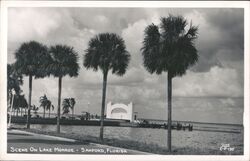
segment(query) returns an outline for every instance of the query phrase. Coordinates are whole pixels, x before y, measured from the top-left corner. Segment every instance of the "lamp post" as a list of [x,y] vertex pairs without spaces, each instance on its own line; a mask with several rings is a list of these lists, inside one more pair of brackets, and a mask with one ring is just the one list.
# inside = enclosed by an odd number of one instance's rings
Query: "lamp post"
[[11,105],[10,114],[9,119],[8,128],[11,128],[11,124],[12,112],[14,100],[15,95],[15,91],[13,88],[11,92],[13,95]]

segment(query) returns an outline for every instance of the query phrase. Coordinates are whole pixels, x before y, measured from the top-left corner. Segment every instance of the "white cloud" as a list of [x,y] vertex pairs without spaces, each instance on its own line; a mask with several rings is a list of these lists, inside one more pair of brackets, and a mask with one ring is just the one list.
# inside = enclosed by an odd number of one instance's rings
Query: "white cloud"
[[105,25],[106,26],[109,22],[109,21],[107,17],[103,15],[98,15],[94,17],[94,20],[96,24],[100,23],[101,25]]
[[173,79],[173,94],[176,96],[186,96],[193,97],[206,96],[237,97],[242,97],[243,95],[243,84],[241,84],[239,80],[239,76],[237,72],[237,70],[228,68],[221,68],[217,66],[210,68],[210,71],[202,73],[196,73],[191,71],[187,71],[186,75],[182,77],[177,77]]
[[59,27],[58,21],[60,20],[60,15],[56,12],[50,11],[52,10],[48,11],[46,9],[42,10],[39,11],[41,12],[37,12],[37,9],[33,8],[20,9],[14,8],[10,8],[8,14],[9,14],[8,19],[8,24],[9,28],[8,29],[8,40],[12,42],[15,41],[19,42],[26,41],[30,39],[35,37],[39,39],[40,38],[45,38],[48,34],[54,30]]
[[144,30],[147,25],[147,21],[143,19],[141,19],[132,24],[128,24],[128,27],[124,29],[123,29],[122,33],[122,37],[124,38],[127,48],[131,55],[131,60],[130,64],[131,66],[135,66],[137,67],[142,64],[142,57],[140,51],[141,46],[143,41],[143,38]]

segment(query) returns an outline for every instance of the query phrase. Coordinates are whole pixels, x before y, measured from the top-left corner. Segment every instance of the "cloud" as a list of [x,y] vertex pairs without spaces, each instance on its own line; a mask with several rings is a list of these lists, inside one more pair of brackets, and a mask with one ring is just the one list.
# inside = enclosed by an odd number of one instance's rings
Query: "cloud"
[[184,96],[197,97],[201,96],[212,97],[242,97],[244,93],[243,92],[243,85],[240,80],[241,78],[237,72],[237,70],[228,68],[221,68],[217,66],[210,68],[210,71],[201,73],[197,73],[190,71],[186,72],[188,73],[182,77],[178,77],[173,79],[173,93],[175,96],[179,96],[186,97]]
[[[221,62],[225,62],[225,58],[231,62],[241,60],[242,66],[243,64],[242,60],[244,52],[243,53],[244,47],[244,28],[243,9],[219,9],[221,10],[213,9],[206,9],[208,10],[197,9],[190,13],[186,14],[186,17],[193,20],[193,24],[198,24],[199,30],[198,40],[197,38],[196,44],[200,58],[198,63],[192,69],[197,71],[204,72],[208,71],[211,67],[216,66],[227,67]],[[224,53],[224,57],[217,56],[219,52],[220,54],[222,50],[226,50],[229,52]]]
[[129,51],[131,55],[131,59],[130,66],[137,66],[138,68],[138,65],[142,64],[142,56],[140,52],[140,50],[143,40],[143,32],[148,23],[147,22],[146,20],[142,19],[141,19],[132,24],[129,24],[127,28],[123,29],[122,33],[122,37],[123,37],[127,46],[128,50]]
[[60,16],[57,12],[53,12],[52,10],[49,11],[50,15],[46,9],[41,9],[38,13],[36,9],[28,8],[23,9],[14,8],[10,8],[8,14],[9,14],[8,19],[8,27],[9,25],[8,34],[8,41],[13,42],[20,42],[29,40],[35,37],[38,39],[45,38],[49,33],[53,31],[59,27],[58,21],[60,20]]

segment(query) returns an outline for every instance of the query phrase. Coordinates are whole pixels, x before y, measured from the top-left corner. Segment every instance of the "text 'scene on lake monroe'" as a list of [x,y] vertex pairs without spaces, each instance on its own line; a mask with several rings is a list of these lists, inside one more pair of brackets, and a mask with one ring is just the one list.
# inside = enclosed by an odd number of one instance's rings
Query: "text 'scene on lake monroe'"
[[39,147],[35,147],[23,148],[17,147],[19,148],[14,147],[10,147],[9,152],[12,153],[81,153],[92,154],[90,153],[97,154],[125,154],[129,152],[125,149],[113,148],[86,148],[82,147],[78,148],[65,148],[55,147],[51,148]]

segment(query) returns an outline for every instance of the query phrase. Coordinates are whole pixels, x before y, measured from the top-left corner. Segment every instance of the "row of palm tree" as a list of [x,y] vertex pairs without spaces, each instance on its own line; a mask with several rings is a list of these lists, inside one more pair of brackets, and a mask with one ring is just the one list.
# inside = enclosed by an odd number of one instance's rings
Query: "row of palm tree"
[[[144,38],[141,50],[143,58],[143,62],[144,66],[149,73],[154,74],[152,73],[160,74],[164,72],[168,73],[167,85],[168,103],[168,148],[171,152],[171,141],[172,91],[172,79],[177,76],[182,76],[188,68],[196,63],[198,59],[197,51],[194,45],[194,42],[197,37],[198,28],[190,24],[189,28],[186,26],[188,25],[187,20],[180,16],[174,16],[170,15],[160,19],[160,24],[159,26],[152,24],[147,26],[144,31]],[[18,72],[29,77],[29,99],[28,104],[30,110],[32,91],[32,78],[42,78],[51,75],[58,78],[58,83],[59,89],[58,93],[57,124],[57,132],[60,133],[60,110],[61,94],[62,78],[67,75],[71,77],[78,75],[79,66],[77,62],[78,60],[77,54],[72,48],[65,45],[59,45],[53,46],[48,49],[46,46],[34,41],[26,43],[23,43],[16,53],[16,61],[15,65]],[[83,65],[87,69],[92,69],[95,71],[101,70],[103,75],[102,102],[101,106],[100,139],[103,140],[104,118],[106,91],[107,81],[109,72],[121,76],[125,74],[130,60],[130,55],[126,48],[125,42],[119,35],[112,33],[101,33],[92,38],[88,43],[88,47],[85,51]],[[31,127],[28,118],[27,123],[27,128]],[[68,99],[64,103],[69,105]]]
[[28,107],[27,128],[30,129],[30,117],[32,90],[32,82],[33,78],[43,78],[47,76],[53,75],[54,77],[58,78],[58,107],[57,116],[58,114],[57,121],[57,132],[60,133],[60,114],[61,96],[62,78],[67,75],[71,76],[69,77],[77,76],[79,69],[77,53],[73,49],[73,48],[66,45],[56,45],[49,48],[41,43],[34,41],[23,43],[15,53],[16,62],[14,63],[16,72],[29,77],[29,92]]
[[[26,116],[26,111],[28,107],[28,105],[27,101],[25,97],[25,95],[17,94],[16,94],[11,97],[14,97],[13,102],[13,109],[15,114],[14,115],[18,116],[20,111],[21,115],[22,117],[23,115],[23,109],[25,110],[24,113]],[[48,116],[50,119],[51,110],[54,110],[54,106],[50,100],[49,100],[45,94],[42,96],[41,96],[39,101],[41,105],[36,107],[34,104],[31,108],[31,110],[35,112],[37,114],[38,109],[39,111],[39,107],[42,107],[43,109],[43,118],[45,118],[45,111],[49,111]],[[74,114],[74,107],[76,102],[74,98],[65,98],[62,104],[63,110],[63,114],[68,113],[69,113],[70,110],[72,110],[72,118]]]
[[[72,120],[74,116],[74,109],[76,102],[74,98],[65,98],[62,103],[62,110],[63,110],[62,114],[65,115],[63,114],[68,114],[70,111],[71,109],[72,113]],[[40,103],[40,107],[44,108],[43,109],[43,118],[45,118],[45,111],[49,111],[48,116],[50,119],[51,110],[54,110],[54,106],[50,100],[49,100],[45,94],[43,95],[45,96],[41,96],[39,101]]]
[[16,94],[11,97],[15,98],[13,100],[13,109],[12,109],[14,112],[14,116],[16,112],[16,116],[20,115],[19,114],[19,111],[22,117],[23,113],[23,108],[25,111],[24,113],[26,113],[27,106],[27,102],[24,95],[18,94]]

